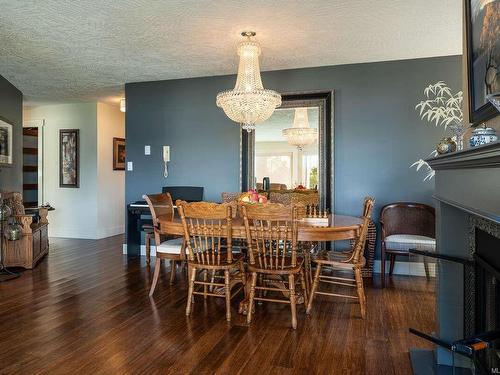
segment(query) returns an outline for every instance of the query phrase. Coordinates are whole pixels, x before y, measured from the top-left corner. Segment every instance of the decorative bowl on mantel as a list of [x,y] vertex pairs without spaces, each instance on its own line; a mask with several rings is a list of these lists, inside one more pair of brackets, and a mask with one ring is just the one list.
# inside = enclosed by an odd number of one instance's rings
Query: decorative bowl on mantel
[[470,147],[474,147],[478,146],[497,141],[499,139],[494,128],[486,127],[484,123],[482,127],[478,127],[474,130],[470,139]]

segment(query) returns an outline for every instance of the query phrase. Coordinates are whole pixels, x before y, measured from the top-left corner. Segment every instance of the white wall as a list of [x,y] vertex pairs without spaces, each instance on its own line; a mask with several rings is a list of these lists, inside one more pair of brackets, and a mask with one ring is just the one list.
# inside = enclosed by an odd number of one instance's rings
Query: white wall
[[103,238],[118,234],[124,233],[125,229],[125,171],[117,171],[113,170],[113,137],[125,138],[125,134],[124,113],[120,112],[119,107],[103,103],[97,103],[97,178],[98,182],[97,197],[97,215],[98,219],[97,238]]
[[[112,151],[113,137],[125,138],[124,114],[119,111],[119,107],[101,103],[76,103],[70,104],[43,105],[24,108],[24,121],[44,120],[43,133],[43,204],[48,202],[57,210],[49,212],[49,236],[56,237],[81,238],[97,239],[124,233],[125,209],[124,197],[125,183],[124,171],[113,171],[112,164],[113,156]],[[80,188],[59,188],[59,129],[80,129]]]
[[[25,108],[24,115],[25,121],[44,120],[43,135],[44,139],[43,144],[43,175],[44,203],[49,202],[56,210],[49,213],[49,236],[56,237],[85,238],[97,238],[97,193],[98,188],[97,175],[97,103],[78,103],[76,104],[62,104],[37,106]],[[59,188],[59,129],[80,129],[80,188]]]

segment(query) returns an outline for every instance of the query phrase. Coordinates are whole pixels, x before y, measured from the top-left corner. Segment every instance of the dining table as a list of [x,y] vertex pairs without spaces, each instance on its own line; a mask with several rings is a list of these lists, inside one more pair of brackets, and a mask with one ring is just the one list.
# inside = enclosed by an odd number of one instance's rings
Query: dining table
[[[359,217],[333,214],[329,214],[326,219],[318,220],[315,218],[307,218],[299,220],[298,231],[298,242],[323,242],[354,239],[358,237],[362,219]],[[160,233],[164,235],[176,235],[180,236],[184,235],[182,222],[176,209],[174,215],[161,215],[158,217]],[[237,216],[232,219],[232,235],[233,239],[246,239],[246,233],[243,218]],[[248,310],[248,291],[246,291],[244,300],[240,302],[239,313],[246,314]],[[306,280],[307,289],[311,288],[312,278],[310,267],[310,263],[306,262]],[[301,301],[302,296],[298,296],[297,301]]]
[[[357,238],[363,220],[359,217],[333,214],[328,214],[328,220],[323,223],[318,223],[318,220],[314,222],[306,220],[299,221],[298,230],[298,241],[303,242],[330,241],[347,240]],[[164,235],[184,235],[182,223],[177,211],[175,211],[174,217],[167,215],[158,217],[160,228],[160,233]],[[242,218],[238,216],[232,219],[232,237],[236,239],[245,239],[246,237],[244,222]]]

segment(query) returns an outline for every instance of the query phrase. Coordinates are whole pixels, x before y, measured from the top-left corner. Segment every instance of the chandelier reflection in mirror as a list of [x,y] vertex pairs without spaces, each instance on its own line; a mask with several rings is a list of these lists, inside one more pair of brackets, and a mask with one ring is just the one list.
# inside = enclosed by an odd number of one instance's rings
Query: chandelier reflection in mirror
[[314,128],[310,128],[309,123],[307,109],[306,107],[295,108],[294,120],[292,128],[283,129],[282,132],[283,135],[287,140],[289,144],[297,147],[300,152],[303,148],[304,147],[317,141],[318,135],[318,131]]
[[222,108],[227,116],[232,120],[241,124],[243,128],[250,132],[251,130],[255,129],[255,124],[265,121],[271,116],[276,108],[281,105],[281,95],[273,90],[267,90],[263,88],[260,74],[259,61],[259,56],[261,52],[260,44],[250,39],[257,34],[254,32],[243,32],[242,35],[248,39],[238,44],[238,55],[240,58],[236,84],[233,90],[223,91],[218,94],[216,100],[217,106]]

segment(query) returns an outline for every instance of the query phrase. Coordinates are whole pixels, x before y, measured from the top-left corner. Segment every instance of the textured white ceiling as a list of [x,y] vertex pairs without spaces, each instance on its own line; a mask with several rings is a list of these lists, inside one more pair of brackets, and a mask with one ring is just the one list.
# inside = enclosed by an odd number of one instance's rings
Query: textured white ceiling
[[461,0],[255,0],[251,1],[163,0],[78,0],[0,0],[0,73],[20,89],[30,102],[105,100],[116,100],[123,94],[125,82],[157,80],[235,73],[237,64],[235,49],[241,30],[255,30],[263,48],[261,63],[263,70],[270,70],[462,54],[461,29]]

